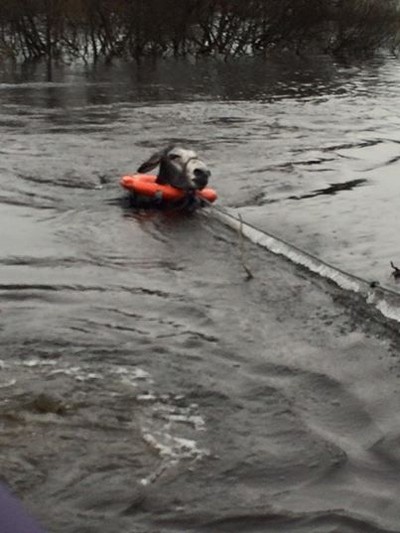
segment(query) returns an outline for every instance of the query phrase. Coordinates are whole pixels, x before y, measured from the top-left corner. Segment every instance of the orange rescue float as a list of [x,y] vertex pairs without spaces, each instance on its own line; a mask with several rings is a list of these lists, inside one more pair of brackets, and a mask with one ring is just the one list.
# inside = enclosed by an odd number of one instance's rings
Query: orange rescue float
[[[134,174],[136,175],[124,176],[120,182],[121,186],[133,193],[138,194],[136,195],[156,199],[154,200],[175,201],[184,199],[187,193],[184,191],[168,185],[163,185],[156,183],[156,175],[140,174]],[[212,203],[217,199],[217,195],[216,191],[210,188],[206,188],[196,191],[195,193],[198,198]]]

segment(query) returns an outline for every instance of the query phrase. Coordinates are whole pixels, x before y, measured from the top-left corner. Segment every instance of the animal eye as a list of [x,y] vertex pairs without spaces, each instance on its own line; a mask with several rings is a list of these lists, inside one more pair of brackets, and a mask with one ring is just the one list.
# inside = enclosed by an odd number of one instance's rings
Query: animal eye
[[175,160],[180,159],[180,155],[176,154],[169,154],[169,156],[168,156],[170,160]]

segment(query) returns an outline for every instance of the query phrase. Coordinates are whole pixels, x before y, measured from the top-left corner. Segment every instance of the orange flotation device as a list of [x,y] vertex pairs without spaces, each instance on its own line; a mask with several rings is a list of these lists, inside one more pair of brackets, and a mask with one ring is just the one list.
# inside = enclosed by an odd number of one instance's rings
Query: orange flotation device
[[[156,175],[140,174],[123,176],[120,182],[122,187],[138,195],[165,201],[174,201],[184,199],[187,193],[184,191],[168,185],[163,185],[156,183]],[[205,188],[195,192],[196,196],[209,202],[213,202],[217,199],[217,195],[216,191],[210,188]]]

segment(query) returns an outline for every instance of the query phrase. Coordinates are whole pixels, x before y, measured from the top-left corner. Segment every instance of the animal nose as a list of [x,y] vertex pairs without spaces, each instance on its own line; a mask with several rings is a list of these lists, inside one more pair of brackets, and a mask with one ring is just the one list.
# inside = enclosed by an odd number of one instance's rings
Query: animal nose
[[194,176],[193,181],[197,189],[203,189],[208,184],[208,180],[211,174],[212,173],[208,170],[204,169],[195,169],[194,172]]

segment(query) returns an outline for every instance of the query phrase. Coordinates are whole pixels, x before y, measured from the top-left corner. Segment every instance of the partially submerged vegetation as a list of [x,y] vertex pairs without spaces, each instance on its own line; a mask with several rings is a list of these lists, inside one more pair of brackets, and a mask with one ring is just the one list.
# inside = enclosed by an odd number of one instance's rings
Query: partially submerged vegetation
[[368,54],[382,47],[396,49],[399,42],[400,17],[398,0],[3,0],[0,4],[0,52],[2,56],[18,59],[56,59],[67,55],[89,61],[95,61],[100,58],[110,61],[114,58],[140,59],[147,56],[159,57],[168,55],[223,56],[228,57],[249,54],[267,55],[275,51],[288,50],[301,54],[310,50],[335,55]]

